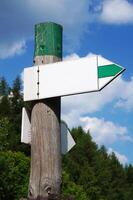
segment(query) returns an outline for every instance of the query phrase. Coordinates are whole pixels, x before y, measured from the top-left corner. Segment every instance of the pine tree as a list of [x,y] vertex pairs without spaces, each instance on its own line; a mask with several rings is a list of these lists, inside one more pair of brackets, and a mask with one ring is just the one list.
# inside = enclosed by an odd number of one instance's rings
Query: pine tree
[[4,77],[1,77],[0,80],[0,96],[7,96],[9,93],[9,87]]
[[10,117],[10,110],[11,112],[10,108],[11,110],[10,103],[8,96],[2,96],[1,100],[0,101],[0,118],[4,117],[8,117],[6,118]]
[[11,88],[12,94],[11,102],[12,104],[12,114],[14,114],[14,113],[18,115],[19,113],[20,115],[23,104],[23,101],[21,91],[22,87],[21,83],[22,85],[21,80],[19,76],[14,80],[12,90]]

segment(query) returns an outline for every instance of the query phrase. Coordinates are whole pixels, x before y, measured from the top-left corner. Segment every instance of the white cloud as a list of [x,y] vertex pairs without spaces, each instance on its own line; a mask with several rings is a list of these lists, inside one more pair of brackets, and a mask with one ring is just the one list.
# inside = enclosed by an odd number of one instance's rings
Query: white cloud
[[115,107],[119,107],[128,110],[126,111],[131,111],[133,108],[133,94],[132,96],[133,92],[133,77],[131,77],[130,81],[124,81],[123,79],[123,88],[121,88],[122,90],[120,93],[120,97],[117,102],[116,101]]
[[102,9],[101,16],[99,17],[101,21],[105,22],[103,23],[114,24],[122,24],[133,23],[133,4],[131,3],[127,0],[104,0],[102,5]]
[[[13,0],[11,1],[5,0],[0,2],[0,18],[2,21],[1,25],[0,38],[0,46],[2,46],[3,51],[0,51],[0,58],[7,58],[5,57],[16,55],[18,51],[21,52],[22,46],[20,45],[21,41],[26,41],[32,38],[34,34],[34,24],[42,22],[51,21],[62,24],[64,28],[64,41],[66,42],[65,47],[69,44],[69,50],[73,50],[79,46],[81,37],[83,32],[87,30],[87,25],[91,18],[91,17],[88,11],[89,5],[92,0],[83,0],[85,1],[77,0],[53,0],[55,1],[49,0],[50,1],[44,0],[30,0],[26,1],[22,0]],[[17,46],[16,48],[16,44],[20,44]]]
[[80,59],[80,56],[75,53],[68,55],[62,59],[65,61],[68,60],[75,60]]
[[111,148],[108,149],[108,154],[112,154],[114,152],[116,156],[120,162],[120,163],[124,165],[128,163],[129,162],[128,158],[124,155],[119,153],[116,151],[115,151]]
[[[75,60],[80,59],[80,56],[78,54],[74,53],[73,53],[69,55],[68,55],[62,59],[65,61],[68,60]],[[86,57],[90,57],[97,54],[92,53],[89,53]]]
[[25,41],[18,41],[20,42],[15,42],[11,44],[10,43],[6,44],[1,44],[0,47],[0,58],[3,59],[14,56],[15,55],[19,55],[24,53],[26,48],[26,46]]
[[126,127],[116,124],[111,121],[105,121],[104,119],[100,119],[95,117],[81,117],[80,120],[82,123],[83,127],[87,132],[89,129],[91,136],[92,136],[94,141],[98,144],[103,145],[103,144],[106,145],[113,144],[113,143],[118,141],[119,140],[129,141],[133,141],[131,137],[127,134],[128,132]]

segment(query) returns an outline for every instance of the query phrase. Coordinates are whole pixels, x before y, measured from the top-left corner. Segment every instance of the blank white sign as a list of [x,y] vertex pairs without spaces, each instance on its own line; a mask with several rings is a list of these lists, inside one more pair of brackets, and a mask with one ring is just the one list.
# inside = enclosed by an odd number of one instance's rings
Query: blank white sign
[[71,150],[75,145],[76,144],[67,126],[64,122],[61,122],[61,150],[62,154],[65,154]]
[[38,66],[33,66],[35,67],[25,68],[24,71],[24,100],[26,101],[35,100],[39,97],[37,96],[38,90],[38,83],[37,85],[38,79]]
[[31,142],[31,124],[30,120],[29,115],[26,109],[23,107],[22,111],[22,115],[21,130],[21,142],[28,144],[32,143]]
[[[24,70],[24,101],[49,98],[53,97],[70,95],[75,94],[89,92],[98,90],[97,66],[97,56],[91,56],[93,57],[86,58],[82,58],[78,60],[70,61],[65,61],[51,64],[35,66],[31,68],[28,68]],[[37,71],[39,68],[39,77]],[[37,86],[37,82],[39,83]],[[39,95],[36,94],[39,93]]]

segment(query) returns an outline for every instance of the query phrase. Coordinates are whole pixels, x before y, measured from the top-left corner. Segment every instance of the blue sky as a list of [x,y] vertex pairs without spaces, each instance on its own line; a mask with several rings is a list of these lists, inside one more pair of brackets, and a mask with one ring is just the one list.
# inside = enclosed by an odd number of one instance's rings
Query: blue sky
[[37,23],[50,21],[62,24],[64,28],[63,49],[63,55],[65,59],[76,59],[93,54],[101,55],[108,59],[117,63],[126,68],[124,74],[115,80],[102,91],[98,93],[89,94],[85,94],[67,97],[62,98],[62,118],[67,122],[69,127],[82,125],[85,130],[90,130],[93,140],[97,142],[100,145],[104,144],[107,148],[109,153],[113,151],[115,152],[121,163],[133,163],[133,158],[132,154],[133,150],[133,127],[132,123],[133,115],[133,54],[133,0],[53,0],[38,0],[40,1],[30,0],[26,1],[22,0],[13,0],[11,1],[5,0],[0,2],[0,19],[1,23],[0,36],[0,76],[4,76],[11,85],[17,75],[21,75],[24,67],[32,66],[34,50],[34,25]]

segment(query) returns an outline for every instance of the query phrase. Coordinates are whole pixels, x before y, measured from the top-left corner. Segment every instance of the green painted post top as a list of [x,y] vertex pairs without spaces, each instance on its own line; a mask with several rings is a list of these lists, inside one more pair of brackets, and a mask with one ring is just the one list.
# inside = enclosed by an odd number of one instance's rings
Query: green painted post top
[[47,22],[45,23],[36,24],[35,27],[35,49],[34,56],[38,56],[51,55],[56,56],[60,58],[62,58],[62,33],[63,29],[61,25],[55,23],[49,22]]

